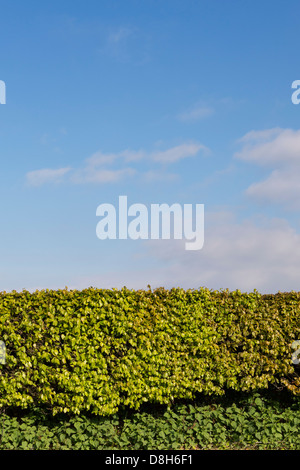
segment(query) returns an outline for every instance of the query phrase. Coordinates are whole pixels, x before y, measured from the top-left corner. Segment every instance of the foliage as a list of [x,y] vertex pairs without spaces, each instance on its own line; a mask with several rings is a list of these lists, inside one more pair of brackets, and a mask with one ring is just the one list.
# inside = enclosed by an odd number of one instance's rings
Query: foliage
[[178,403],[168,409],[164,406],[158,407],[148,405],[148,410],[134,411],[125,410],[117,414],[106,417],[86,415],[68,417],[66,415],[54,416],[35,410],[27,411],[23,416],[3,415],[0,421],[0,449],[29,450],[160,450],[234,449],[249,449],[300,450],[299,426],[300,422],[300,400],[289,398],[285,404],[281,395],[275,399],[256,392],[251,394],[237,394],[229,399],[225,396],[218,399],[208,399],[202,398],[192,402]]
[[198,290],[164,289],[132,291],[125,288],[110,290],[89,288],[81,291],[73,290],[22,292],[0,293],[0,339],[6,343],[6,364],[0,366],[0,408],[17,407],[24,409],[34,406],[47,409],[50,413],[80,414],[88,412],[100,416],[112,416],[127,406],[137,411],[144,403],[172,405],[177,399],[192,400],[199,394],[222,396],[228,389],[243,392],[259,391],[273,387],[288,389],[294,395],[300,395],[300,380],[295,367],[291,361],[293,341],[300,338],[300,293],[295,292],[264,296],[255,291],[249,294],[238,291],[213,291],[203,288]]

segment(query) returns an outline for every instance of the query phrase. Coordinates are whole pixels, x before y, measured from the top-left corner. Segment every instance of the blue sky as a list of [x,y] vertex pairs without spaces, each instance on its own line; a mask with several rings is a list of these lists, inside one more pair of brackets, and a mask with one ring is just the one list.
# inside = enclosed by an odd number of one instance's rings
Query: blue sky
[[[300,270],[300,106],[292,103],[292,81],[300,79],[299,61],[297,57],[300,6],[298,1],[214,0],[117,0],[27,1],[1,2],[1,54],[0,77],[6,84],[6,104],[0,106],[1,198],[0,291],[91,287],[143,289],[152,286],[241,290],[249,292],[255,289],[262,293],[299,290]],[[119,195],[127,195],[129,204],[205,204],[205,240],[200,251],[185,251],[184,240],[99,240],[96,235],[96,208],[103,203],[118,205]]]

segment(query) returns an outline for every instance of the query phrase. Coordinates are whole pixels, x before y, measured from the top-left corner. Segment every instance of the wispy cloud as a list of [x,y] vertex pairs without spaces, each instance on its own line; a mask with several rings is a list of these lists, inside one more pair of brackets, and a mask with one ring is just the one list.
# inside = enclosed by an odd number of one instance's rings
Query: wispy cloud
[[164,151],[156,151],[150,155],[153,161],[163,163],[174,163],[182,159],[194,156],[201,150],[205,152],[206,154],[209,153],[209,149],[205,146],[201,144],[197,143],[188,143],[186,144],[182,144],[171,148]]
[[94,169],[91,167],[84,168],[86,169],[76,171],[71,177],[71,182],[78,183],[108,183],[117,182],[124,178],[129,177],[135,174],[136,170],[131,168],[127,168],[115,170],[111,170],[103,168],[104,169]]
[[134,150],[126,149],[117,153],[105,153],[98,151],[86,159],[82,168],[78,168],[42,169],[30,172],[26,174],[27,183],[32,186],[40,186],[45,183],[62,181],[64,177],[73,184],[96,183],[113,183],[132,176],[138,173],[144,180],[149,182],[157,180],[173,180],[178,176],[173,173],[162,172],[161,167],[157,168],[139,170],[132,165],[143,162],[147,165],[159,165],[166,164],[170,165],[182,159],[193,157],[201,151],[205,154],[209,153],[209,149],[200,143],[186,143],[161,151],[148,152],[141,150]]
[[90,157],[86,159],[87,165],[90,167],[95,167],[100,165],[113,164],[117,160],[123,160],[126,162],[132,162],[141,160],[145,156],[145,152],[141,150],[137,151],[133,151],[127,149],[123,151],[118,153],[110,153],[106,154],[100,151],[96,152]]
[[280,164],[285,165],[290,164],[294,164],[298,165],[300,162],[300,130],[274,128],[261,131],[252,131],[248,133],[238,141],[244,144],[244,145],[241,151],[236,153],[235,157],[242,160],[256,163],[260,165],[276,165]]
[[265,180],[251,184],[246,191],[247,195],[260,202],[264,202],[276,204],[282,204],[286,205],[293,210],[299,210],[300,206],[300,174],[299,169],[295,170],[295,168],[288,168],[286,169],[274,170]]
[[144,172],[142,176],[143,180],[148,182],[165,181],[173,181],[178,179],[180,175],[173,173],[169,173],[158,171],[153,170],[149,170],[149,171]]
[[201,100],[194,103],[190,106],[180,112],[176,115],[176,119],[184,123],[193,123],[199,121],[204,120],[216,114],[216,112],[221,113],[226,113],[230,112],[235,111],[239,108],[244,104],[245,100],[236,100],[229,96],[217,99],[209,99],[209,103],[207,100]]
[[177,117],[180,121],[187,122],[194,121],[205,118],[212,115],[215,111],[214,108],[207,106],[198,105],[185,111],[177,115]]
[[274,128],[261,131],[251,131],[239,140],[244,145],[240,152],[235,153],[235,158],[245,161],[251,162],[261,166],[267,166],[272,168],[270,175],[264,180],[252,184],[246,189],[246,194],[259,202],[275,203],[284,204],[291,210],[300,209],[300,130]]
[[256,141],[256,143],[265,142],[277,136],[284,130],[278,127],[277,128],[273,128],[264,130],[254,130],[250,131],[244,135],[244,136],[237,140],[237,142],[244,143],[252,142],[252,146]]
[[27,184],[31,186],[40,186],[49,183],[58,183],[63,181],[63,177],[69,172],[70,172],[71,168],[67,167],[69,168],[51,169],[47,168],[33,171],[27,173],[26,178]]
[[132,25],[122,25],[112,28],[108,28],[104,37],[102,46],[98,50],[100,53],[121,63],[130,63],[134,65],[142,65],[150,60],[149,49],[149,38],[145,32],[137,27]]
[[107,39],[110,44],[117,44],[123,41],[133,33],[133,30],[127,27],[119,27],[118,29],[113,31],[108,34],[108,38]]

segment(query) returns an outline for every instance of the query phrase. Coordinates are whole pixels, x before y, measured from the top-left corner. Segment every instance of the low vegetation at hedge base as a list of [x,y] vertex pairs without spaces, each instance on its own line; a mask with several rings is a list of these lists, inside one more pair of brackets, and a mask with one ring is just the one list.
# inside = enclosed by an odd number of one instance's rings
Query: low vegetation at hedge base
[[51,413],[81,414],[87,412],[102,416],[114,415],[125,405],[137,411],[144,403],[170,405],[180,399],[193,400],[198,393],[215,396],[222,395],[228,390],[252,392],[275,388],[288,390],[296,396],[300,394],[300,380],[295,367],[291,362],[292,342],[300,338],[300,293],[294,292],[264,296],[255,291],[251,293],[207,290],[160,289],[135,291],[126,289],[105,290],[90,288],[82,291],[68,290],[0,293],[0,339],[6,342],[7,353],[6,364],[0,366],[0,407],[18,407],[24,409],[34,406],[48,409]]
[[176,403],[169,409],[165,406],[143,406],[140,411],[124,410],[115,415],[106,417],[87,415],[76,416],[58,415],[54,417],[48,413],[38,410],[12,412],[2,415],[0,431],[0,450],[31,450],[187,450],[228,449],[237,450],[241,449],[300,450],[300,402],[296,397],[284,397],[280,392],[276,398],[264,393],[255,393],[249,394],[237,393],[229,398],[225,396],[218,398],[203,398],[187,403]]

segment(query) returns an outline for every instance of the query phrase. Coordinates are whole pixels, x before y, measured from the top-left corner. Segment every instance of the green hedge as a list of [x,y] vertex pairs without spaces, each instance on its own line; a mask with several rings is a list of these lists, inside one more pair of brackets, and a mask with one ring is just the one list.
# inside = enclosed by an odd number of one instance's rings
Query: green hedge
[[100,415],[112,415],[125,405],[137,410],[144,402],[170,404],[177,399],[193,399],[198,392],[211,395],[222,395],[229,389],[246,392],[274,387],[287,389],[294,395],[300,394],[300,382],[296,369],[291,360],[293,341],[300,339],[300,293],[294,292],[271,295],[223,291],[170,289],[142,290],[105,290],[91,288],[80,291],[68,290],[0,293],[0,340],[5,341],[7,353],[6,364],[0,366],[0,407],[24,407],[43,406],[54,413],[80,413],[86,411]]
[[233,392],[221,397],[203,397],[196,401],[175,404],[167,410],[165,406],[145,405],[138,411],[125,410],[114,415],[106,416],[94,416],[84,415],[76,416],[58,415],[54,417],[38,410],[24,411],[17,416],[6,414],[1,416],[0,450],[163,450],[300,450],[300,404],[298,398],[277,392],[248,393]]

